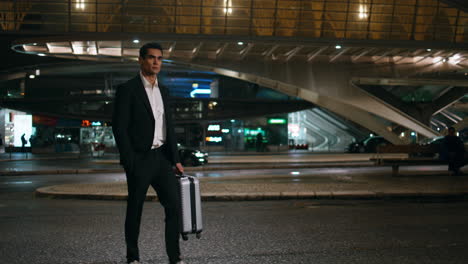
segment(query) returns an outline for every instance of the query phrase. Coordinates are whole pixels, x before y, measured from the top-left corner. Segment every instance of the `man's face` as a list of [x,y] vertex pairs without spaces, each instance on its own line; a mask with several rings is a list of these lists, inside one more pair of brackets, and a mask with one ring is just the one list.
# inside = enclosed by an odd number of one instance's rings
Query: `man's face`
[[145,57],[139,57],[139,62],[141,71],[146,75],[156,75],[160,72],[162,65],[162,60],[163,58],[161,50],[157,49],[148,49]]

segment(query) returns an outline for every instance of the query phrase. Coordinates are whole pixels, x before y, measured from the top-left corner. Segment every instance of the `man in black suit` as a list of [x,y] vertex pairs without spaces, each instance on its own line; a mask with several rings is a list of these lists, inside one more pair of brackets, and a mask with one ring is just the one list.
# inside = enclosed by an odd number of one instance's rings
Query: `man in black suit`
[[456,131],[454,127],[450,127],[448,130],[448,135],[445,136],[442,146],[444,155],[441,156],[441,159],[446,159],[448,163],[448,168],[451,173],[458,176],[463,174],[459,169],[466,164],[465,155],[465,149],[463,141],[457,136]]
[[165,210],[165,234],[166,250],[170,263],[184,263],[180,258],[179,237],[179,216],[178,211],[179,205],[178,190],[173,165],[177,174],[182,174],[184,170],[179,160],[174,130],[168,104],[168,92],[166,88],[158,83],[157,76],[162,67],[163,51],[161,46],[156,43],[148,43],[140,48],[139,58],[140,72],[137,76],[118,87],[116,93],[112,124],[116,141],[120,154],[121,163],[125,169],[128,188],[128,196],[125,226],[125,237],[127,248],[127,263],[139,263],[138,239],[143,205],[147,191],[150,185],[156,190],[159,199]]

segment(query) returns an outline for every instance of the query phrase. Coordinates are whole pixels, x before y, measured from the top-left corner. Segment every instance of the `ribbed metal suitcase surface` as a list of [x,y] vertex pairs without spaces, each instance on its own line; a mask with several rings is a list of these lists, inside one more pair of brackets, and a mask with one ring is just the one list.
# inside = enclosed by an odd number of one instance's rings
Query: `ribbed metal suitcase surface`
[[197,238],[200,238],[202,229],[203,229],[202,220],[201,204],[199,180],[195,177],[184,175],[178,178],[179,182],[180,191],[181,199],[181,233],[184,240],[188,239],[188,234],[196,234]]

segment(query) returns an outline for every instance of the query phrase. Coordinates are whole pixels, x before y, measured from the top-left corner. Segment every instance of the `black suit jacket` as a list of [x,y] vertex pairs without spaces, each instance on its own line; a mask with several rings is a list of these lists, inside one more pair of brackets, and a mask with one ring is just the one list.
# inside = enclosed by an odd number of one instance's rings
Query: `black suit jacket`
[[[139,73],[135,78],[131,79],[125,83],[118,86],[115,97],[112,123],[114,136],[120,153],[120,160],[127,172],[132,172],[134,161],[136,153],[142,153],[150,150],[152,145],[154,134],[155,122],[150,103],[141,79]],[[171,113],[168,104],[168,92],[166,88],[159,84],[164,107],[166,126],[166,141],[164,145],[164,153],[173,165],[179,162],[179,159]]]

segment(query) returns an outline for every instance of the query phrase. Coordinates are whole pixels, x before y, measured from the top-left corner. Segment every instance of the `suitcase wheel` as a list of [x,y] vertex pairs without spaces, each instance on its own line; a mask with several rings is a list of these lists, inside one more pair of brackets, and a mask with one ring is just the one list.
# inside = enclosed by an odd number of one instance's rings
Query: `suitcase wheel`
[[200,239],[201,237],[201,233],[197,233],[196,236],[197,239]]
[[187,241],[188,240],[188,236],[185,234],[183,234],[182,237],[184,241]]

